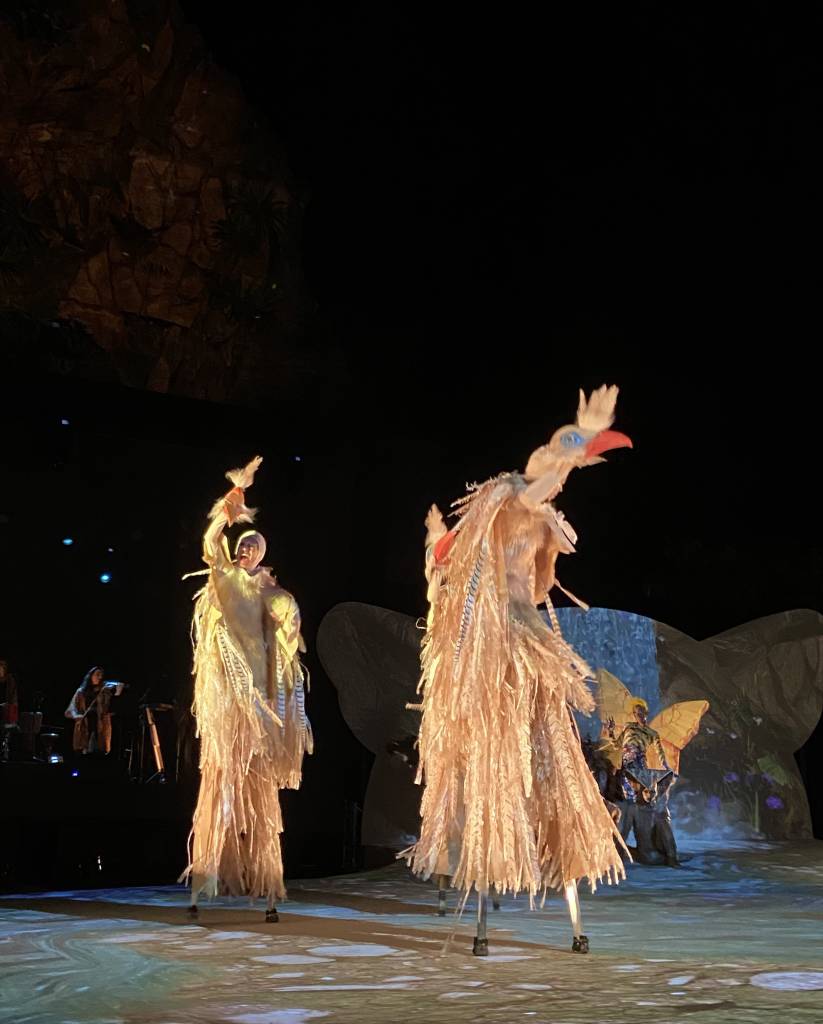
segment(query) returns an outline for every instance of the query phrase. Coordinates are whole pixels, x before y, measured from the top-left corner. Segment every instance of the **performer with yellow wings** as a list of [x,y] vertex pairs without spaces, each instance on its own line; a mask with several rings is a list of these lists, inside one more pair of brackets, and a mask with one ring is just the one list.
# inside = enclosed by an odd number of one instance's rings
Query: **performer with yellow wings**
[[601,749],[618,773],[625,806],[621,807],[620,832],[626,841],[634,828],[637,839],[639,859],[654,863],[652,850],[643,849],[652,843],[653,830],[657,830],[661,854],[669,865],[676,866],[678,859],[668,806],[668,791],[679,772],[681,752],[697,733],[701,719],[709,707],[708,701],[700,700],[677,702],[664,709],[648,724],[648,704],[643,698],[632,695],[622,681],[602,667],[597,672],[597,707],[603,728]]
[[[508,472],[475,487],[457,503],[459,524],[448,532],[436,505],[428,515],[426,571],[430,609],[422,652],[420,754],[418,782],[425,781],[420,838],[407,854],[413,870],[422,876],[449,874],[458,889],[478,891],[482,908],[492,886],[500,893],[564,891],[571,910],[575,951],[588,952],[588,939],[582,934],[576,882],[586,876],[593,888],[602,877],[614,882],[624,875],[617,831],[585,761],[571,708],[589,713],[595,706],[586,682],[593,672],[561,636],[547,593],[554,586],[557,555],[572,553],[577,536],[553,503],[573,469],[597,464],[606,450],[632,445],[628,437],[608,429],[613,421],[618,388],[602,386],[587,400],[581,391],[576,423],[559,429],[547,444],[532,453],[524,473]],[[536,609],[544,601],[553,617],[552,629]],[[484,935],[474,952],[487,952]]]
[[190,841],[190,860],[182,879],[192,879],[191,914],[196,915],[199,893],[267,897],[266,921],[277,922],[276,899],[285,895],[280,839],[283,828],[278,789],[300,787],[303,755],[312,751],[312,735],[304,704],[305,675],[298,653],[305,650],[300,630],[300,611],[294,598],[261,563],[267,546],[262,535],[250,529],[239,537],[232,560],[223,529],[237,522],[252,523],[255,511],[245,506],[245,494],[262,460],[258,456],[243,469],[226,474],[235,487],[215,503],[203,541],[203,559],[209,565],[207,585],[197,595],[193,621],[195,689],[193,709],[200,738],[200,786]]

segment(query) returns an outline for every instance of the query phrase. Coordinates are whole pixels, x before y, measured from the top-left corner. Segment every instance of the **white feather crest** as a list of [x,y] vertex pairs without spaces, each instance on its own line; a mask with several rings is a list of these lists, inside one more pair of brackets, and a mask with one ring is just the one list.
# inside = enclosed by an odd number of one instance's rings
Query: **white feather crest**
[[596,432],[607,429],[614,422],[614,412],[619,389],[614,385],[610,386],[604,385],[591,393],[588,402],[582,388],[579,393],[580,396],[576,422],[579,427]]

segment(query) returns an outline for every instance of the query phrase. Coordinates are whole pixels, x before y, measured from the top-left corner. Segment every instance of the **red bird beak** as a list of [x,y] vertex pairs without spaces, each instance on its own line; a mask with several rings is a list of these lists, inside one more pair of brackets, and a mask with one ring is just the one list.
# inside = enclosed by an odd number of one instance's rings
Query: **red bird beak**
[[626,435],[619,432],[609,430],[605,430],[596,435],[586,446],[586,457],[596,457],[607,451],[623,447],[633,448],[633,444],[630,438]]

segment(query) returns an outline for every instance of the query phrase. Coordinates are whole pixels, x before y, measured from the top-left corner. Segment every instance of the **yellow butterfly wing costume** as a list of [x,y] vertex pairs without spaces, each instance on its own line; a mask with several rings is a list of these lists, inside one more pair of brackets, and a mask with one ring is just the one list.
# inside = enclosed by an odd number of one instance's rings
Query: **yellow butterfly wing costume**
[[[602,725],[602,740],[601,749],[617,769],[622,765],[622,751],[618,743],[608,733],[608,725],[610,718],[614,723],[614,734],[619,737],[623,729],[632,719],[633,709],[639,704],[647,709],[648,705],[642,698],[632,695],[620,679],[604,668],[599,668],[596,673],[597,689],[597,707]],[[681,752],[698,732],[701,719],[710,706],[706,699],[677,702],[662,710],[649,724],[649,729],[658,735],[669,766],[678,775]],[[650,744],[646,751],[647,768],[661,770],[664,766],[654,744]]]
[[[670,768],[679,775],[680,755],[682,751],[698,732],[701,719],[710,706],[707,700],[693,700],[675,703],[661,711],[650,723],[650,727],[658,733]],[[649,768],[664,768],[654,747],[650,747],[647,753],[647,764]]]

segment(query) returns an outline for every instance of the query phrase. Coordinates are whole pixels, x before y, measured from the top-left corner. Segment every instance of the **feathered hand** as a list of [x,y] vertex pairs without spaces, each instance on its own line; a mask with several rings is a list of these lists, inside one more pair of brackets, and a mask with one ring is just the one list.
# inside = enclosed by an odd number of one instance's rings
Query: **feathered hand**
[[252,523],[256,513],[255,509],[248,508],[245,504],[245,489],[252,485],[256,471],[262,462],[262,457],[257,456],[244,467],[230,470],[225,475],[235,486],[216,502],[209,513],[209,518],[214,519],[224,516],[230,526],[238,522]]
[[438,540],[449,531],[445,523],[441,512],[436,504],[433,504],[429,510],[426,517],[425,524],[427,530],[426,543],[427,547]]

